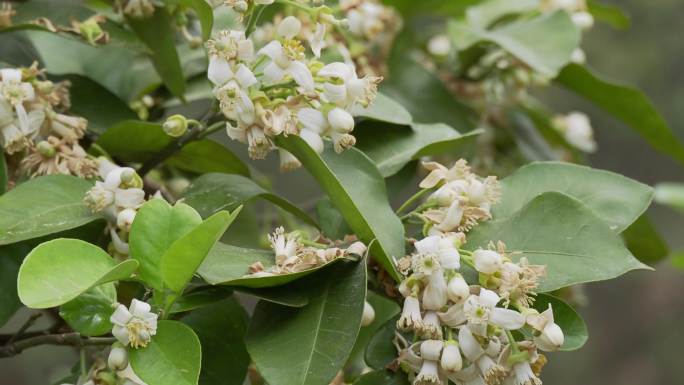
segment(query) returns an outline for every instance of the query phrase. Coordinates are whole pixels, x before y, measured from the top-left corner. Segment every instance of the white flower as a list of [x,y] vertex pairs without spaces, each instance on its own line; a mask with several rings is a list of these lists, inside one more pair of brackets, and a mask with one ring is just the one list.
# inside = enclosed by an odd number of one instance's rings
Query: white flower
[[29,125],[28,114],[22,103],[32,101],[35,97],[35,92],[33,87],[30,83],[22,82],[22,72],[18,69],[0,69],[0,98],[13,106],[17,115],[20,129],[24,132],[29,132]]
[[443,34],[441,34],[432,37],[428,42],[427,49],[430,54],[439,57],[443,57],[448,55],[450,51],[451,45],[449,37]]
[[263,68],[264,76],[267,81],[271,83],[276,83],[281,81],[288,75],[292,76],[295,82],[305,90],[310,91],[314,91],[314,84],[313,77],[309,69],[303,61],[303,54],[293,46],[295,41],[291,40],[286,42],[287,46],[285,47],[278,41],[274,40],[259,50],[258,54],[264,54],[272,60]]
[[137,208],[143,203],[145,195],[144,190],[136,187],[124,188],[126,184],[132,183],[139,178],[133,169],[129,167],[119,167],[108,161],[100,159],[100,174],[105,182],[96,182],[95,186],[87,192],[84,199],[87,205],[95,212],[101,211],[111,206],[115,211],[112,215],[117,217],[118,211],[128,208]]
[[283,149],[279,149],[280,169],[282,171],[291,171],[296,169],[301,166],[301,162],[290,152]]
[[222,58],[218,57],[212,57],[210,60],[207,73],[208,75],[208,79],[219,89],[224,86],[227,89],[234,89],[236,88],[245,89],[257,83],[257,79],[249,68],[243,64],[238,64],[236,68],[238,69],[234,72],[229,62]]
[[472,295],[468,297],[463,307],[468,322],[468,326],[474,333],[485,337],[487,333],[487,325],[492,324],[508,330],[515,330],[521,328],[525,323],[525,317],[518,312],[510,309],[496,307],[496,304],[500,301],[500,297],[493,291],[481,288],[479,295]]
[[291,39],[295,37],[300,31],[302,26],[301,21],[297,18],[293,16],[286,16],[280,23],[277,28],[277,33],[281,36],[285,37],[287,39]]
[[431,172],[420,182],[419,187],[424,188],[431,188],[443,181],[448,182],[461,179],[468,174],[468,169],[466,161],[461,159],[454,164],[450,169],[436,162],[424,162],[422,167]]
[[412,296],[405,297],[402,313],[397,323],[397,327],[399,330],[406,331],[419,330],[422,326],[422,318],[420,310],[420,304],[417,298]]
[[564,335],[562,329],[555,323],[551,304],[550,303],[548,309],[540,314],[532,314],[527,316],[526,322],[536,330],[540,334],[534,337],[534,342],[541,350],[548,351],[557,351],[564,344]]
[[413,385],[420,385],[441,384],[439,373],[438,364],[443,346],[443,341],[439,340],[426,340],[421,343],[420,347],[421,357],[423,361],[420,371],[416,377]]
[[580,112],[571,112],[567,116],[554,119],[554,123],[561,131],[567,142],[581,151],[589,153],[595,152],[597,146],[593,136],[593,131],[588,117],[584,114]]
[[581,29],[584,30],[590,29],[594,24],[594,19],[591,13],[584,11],[572,13],[571,18],[574,24]]
[[128,366],[128,353],[126,348],[116,345],[112,347],[108,356],[108,366],[110,369],[118,371],[123,370]]
[[210,57],[218,57],[227,60],[234,60],[248,62],[252,61],[254,54],[254,49],[253,42],[245,36],[245,32],[238,30],[221,30],[214,38],[207,41],[207,47]]
[[364,301],[364,307],[363,311],[362,316],[361,326],[367,326],[374,322],[375,316],[375,311],[371,304],[366,301]]
[[486,274],[493,274],[498,271],[500,271],[503,265],[503,257],[498,253],[492,250],[478,249],[474,251],[472,256],[475,268],[478,272]]
[[148,344],[152,336],[156,334],[157,326],[157,314],[153,313],[150,305],[137,299],[133,299],[128,309],[120,303],[110,318],[113,325],[112,333],[121,344],[135,348],[144,347]]
[[537,377],[536,377],[531,368],[529,362],[525,361],[523,362],[519,362],[513,365],[511,375],[513,381],[513,385],[542,385],[542,381]]
[[315,32],[313,34],[309,39],[309,45],[316,58],[319,58],[321,54],[321,50],[326,47],[325,38],[326,28],[325,24],[321,23],[317,23]]
[[459,347],[457,341],[449,340],[444,344],[444,348],[442,352],[440,363],[443,370],[448,372],[452,372],[461,371],[463,363]]
[[297,239],[294,233],[285,234],[283,227],[279,227],[268,237],[275,255],[276,264],[281,265],[287,264],[294,259],[296,259],[297,250],[299,246]]
[[374,36],[383,31],[384,27],[383,19],[382,18],[385,11],[382,5],[374,3],[368,1],[364,1],[357,7],[350,9],[347,14],[347,18],[350,32],[357,36],[363,36],[367,38],[372,39]]
[[460,274],[455,274],[449,281],[447,287],[447,295],[449,299],[455,303],[461,303],[470,295],[470,291],[469,286],[465,280]]
[[454,200],[448,208],[441,219],[439,221],[433,228],[436,232],[441,234],[453,231],[458,230],[463,220],[464,212],[464,208],[459,200]]
[[438,259],[441,267],[445,269],[458,269],[460,266],[460,254],[457,248],[459,241],[458,235],[452,234],[447,234],[445,235],[432,235],[414,243],[414,246],[419,254],[428,255],[435,255]]
[[335,62],[326,65],[318,71],[317,75],[322,77],[329,78],[331,81],[324,83],[324,94],[327,100],[344,108],[348,108],[357,103],[363,106],[367,106],[371,104],[377,95],[377,86],[381,79],[377,77],[367,76],[363,78],[358,77],[353,66],[342,62]]
[[442,270],[435,270],[428,277],[428,282],[423,293],[422,302],[423,308],[427,310],[440,310],[447,304],[447,285]]
[[455,383],[461,385],[486,385],[484,380],[482,377],[478,368],[475,364],[472,364],[459,371],[455,372],[447,372],[448,379]]
[[437,312],[433,311],[427,311],[424,316],[421,327],[418,334],[427,339],[442,339],[443,337],[441,323]]

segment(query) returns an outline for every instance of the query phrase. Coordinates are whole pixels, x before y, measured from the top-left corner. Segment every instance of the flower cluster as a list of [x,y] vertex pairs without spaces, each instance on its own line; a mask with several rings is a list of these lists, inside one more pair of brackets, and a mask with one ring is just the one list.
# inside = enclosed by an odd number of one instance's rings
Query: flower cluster
[[254,276],[261,277],[293,273],[311,269],[325,264],[337,258],[352,256],[361,256],[365,255],[367,248],[362,242],[354,242],[345,248],[335,247],[325,247],[326,245],[307,246],[303,243],[298,232],[289,233],[285,233],[283,227],[278,227],[269,237],[271,247],[275,255],[275,264],[271,267],[267,269],[259,262],[254,263],[250,268],[250,276]]
[[[538,377],[546,358],[537,351],[556,351],[564,342],[563,332],[554,321],[551,308],[541,313],[531,307],[539,280],[545,275],[545,266],[531,265],[524,256],[515,262],[502,243],[472,252],[460,249],[466,241],[466,232],[480,221],[489,219],[491,206],[499,197],[499,189],[494,178],[481,179],[472,174],[463,160],[450,169],[437,164],[428,165],[431,172],[421,183],[421,187],[437,189],[426,201],[427,205],[438,204],[438,209],[449,213],[442,216],[423,214],[428,227],[427,236],[414,243],[415,252],[397,262],[404,277],[398,291],[405,297],[403,309],[396,326],[399,331],[412,334],[414,338],[410,343],[398,335],[404,343],[400,348],[398,361],[401,368],[409,374],[414,385],[447,384],[448,380],[458,384],[512,384],[521,385],[542,384]],[[476,272],[478,285],[468,285],[462,263]],[[517,340],[511,332],[526,331],[518,336],[532,336],[524,340]],[[450,208],[454,203],[460,210]],[[441,218],[436,223],[432,218]]]
[[86,193],[84,201],[93,212],[102,212],[109,221],[109,229],[112,240],[113,254],[121,256],[129,255],[129,247],[127,242],[128,234],[139,207],[144,203],[145,197],[142,178],[131,167],[120,167],[104,158],[99,158],[99,175],[103,181],[96,181],[95,186]]
[[70,174],[82,177],[91,177],[97,173],[97,165],[77,142],[84,135],[87,127],[87,120],[81,117],[71,116],[66,113],[70,106],[68,82],[54,83],[48,80],[43,80],[43,74],[35,64],[28,68],[10,68],[0,69],[0,144],[8,155],[15,155],[20,157],[19,171],[34,176],[53,174]]
[[[253,41],[245,36],[244,31],[222,31],[206,43],[210,58],[207,76],[214,86],[214,93],[227,120],[228,137],[248,144],[249,156],[255,159],[263,159],[274,147],[274,139],[280,135],[298,135],[320,154],[324,148],[323,137],[331,138],[335,151],[340,152],[354,145],[356,140],[351,134],[355,124],[351,111],[356,106],[368,106],[374,100],[380,78],[371,76],[359,77],[352,65],[340,62],[334,62],[326,65],[318,60],[323,44],[327,24],[336,20],[321,16],[321,21],[307,43],[315,58],[307,57],[301,22],[297,17],[289,16],[280,21],[277,27],[275,38],[255,52]],[[280,149],[281,169],[288,170],[299,167],[300,163],[293,155]]]
[[554,128],[560,132],[568,143],[582,152],[591,153],[596,151],[597,145],[594,139],[592,127],[588,116],[580,112],[572,112],[566,115],[559,115],[555,117],[552,122]]
[[424,163],[424,167],[430,171],[426,178],[420,182],[420,187],[426,189],[437,188],[417,210],[413,213],[426,222],[428,235],[467,231],[481,221],[490,219],[491,215],[490,209],[500,198],[500,187],[496,177],[492,176],[481,178],[471,172],[470,168],[465,160],[460,159],[450,169],[436,162]]

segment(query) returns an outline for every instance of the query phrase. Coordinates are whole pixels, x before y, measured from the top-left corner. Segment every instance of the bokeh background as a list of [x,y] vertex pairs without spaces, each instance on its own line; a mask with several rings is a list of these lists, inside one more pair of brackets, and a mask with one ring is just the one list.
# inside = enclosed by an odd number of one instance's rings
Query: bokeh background
[[[544,383],[554,385],[667,385],[684,384],[684,270],[673,267],[669,259],[658,264],[655,272],[639,271],[630,273],[614,281],[587,285],[584,289],[589,302],[588,306],[578,309],[584,316],[589,326],[590,337],[586,346],[577,352],[551,354],[543,376]],[[648,95],[680,138],[684,139],[684,5],[683,0],[639,0],[606,1],[624,8],[631,16],[632,24],[628,30],[617,31],[602,23],[585,35],[584,45],[589,65],[608,77],[636,85]],[[543,93],[561,113],[576,110],[585,111],[591,116],[600,150],[589,158],[594,167],[612,170],[651,185],[665,181],[684,181],[684,168],[654,151],[630,129],[573,95],[557,90]],[[0,385],[27,385],[50,384],[68,372],[78,356],[70,348],[45,346],[29,350],[14,358],[0,360]],[[268,171],[275,168],[275,158],[269,162],[251,163],[264,172],[276,176],[273,188],[304,207],[311,207],[319,190],[303,171],[281,176]],[[684,215],[655,204],[649,211],[649,215],[674,252],[684,249]],[[16,329],[28,314],[20,312],[0,333]],[[47,326],[37,323],[36,328]]]

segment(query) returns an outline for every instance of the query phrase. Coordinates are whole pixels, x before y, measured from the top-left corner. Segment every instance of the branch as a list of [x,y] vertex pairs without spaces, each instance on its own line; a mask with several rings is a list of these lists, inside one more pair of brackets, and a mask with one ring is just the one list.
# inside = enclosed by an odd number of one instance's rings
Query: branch
[[110,345],[116,341],[115,337],[89,337],[91,338],[82,337],[80,333],[72,332],[73,333],[52,334],[32,337],[20,340],[6,345],[0,348],[0,358],[14,356],[29,348],[42,345],[47,345],[70,346],[76,347],[91,346],[101,346]]

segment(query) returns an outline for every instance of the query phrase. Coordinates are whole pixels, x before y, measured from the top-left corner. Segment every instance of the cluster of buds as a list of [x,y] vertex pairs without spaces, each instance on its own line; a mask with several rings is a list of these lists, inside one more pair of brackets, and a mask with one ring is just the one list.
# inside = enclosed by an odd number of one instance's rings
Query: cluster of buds
[[597,145],[594,139],[592,127],[588,116],[580,112],[572,112],[566,115],[557,115],[552,121],[553,127],[562,134],[564,138],[568,143],[582,152],[591,153],[596,151]]
[[472,173],[466,161],[461,158],[450,169],[436,162],[428,162],[423,165],[429,172],[426,178],[420,182],[420,187],[424,189],[437,189],[412,213],[425,222],[425,233],[431,235],[449,234],[467,231],[480,222],[491,218],[491,206],[500,200],[500,186],[498,180],[493,176],[482,178]]
[[97,164],[77,142],[83,136],[87,128],[87,120],[81,117],[73,116],[64,113],[70,106],[67,82],[57,83],[42,79],[43,75],[35,65],[28,68],[8,68],[0,70],[0,144],[8,155],[17,154],[20,158],[19,170],[31,176],[54,174],[70,174],[87,178],[97,174]]
[[324,247],[308,246],[304,244],[298,232],[289,233],[285,233],[284,228],[279,226],[269,237],[271,247],[275,255],[275,264],[266,270],[261,263],[257,262],[250,267],[250,272],[249,276],[253,276],[261,277],[293,273],[308,270],[325,264],[339,258],[348,257],[357,258],[365,255],[367,248],[362,242],[354,242],[345,248],[335,247]]
[[120,167],[104,158],[99,158],[99,175],[103,181],[96,181],[95,186],[86,193],[84,201],[93,212],[102,212],[109,221],[108,226],[112,240],[113,254],[120,256],[126,256],[130,253],[127,241],[131,226],[139,208],[145,200],[145,194],[141,177],[131,167]]
[[583,30],[590,29],[594,24],[594,19],[591,13],[589,12],[586,0],[542,0],[540,4],[541,10],[544,12],[552,12],[558,10],[564,10],[569,14],[574,24],[579,28]]
[[[542,384],[538,377],[546,358],[537,351],[556,351],[564,342],[563,332],[554,321],[551,307],[541,313],[531,307],[538,284],[545,273],[545,266],[531,265],[523,256],[515,262],[502,243],[470,252],[460,248],[466,241],[468,230],[482,220],[490,219],[490,206],[499,198],[499,190],[495,178],[480,179],[471,173],[463,160],[450,169],[433,163],[429,167],[431,173],[421,183],[421,187],[437,189],[425,203],[443,206],[440,210],[455,211],[450,207],[455,201],[462,212],[450,219],[447,226],[438,227],[444,220],[432,224],[431,215],[422,215],[429,228],[426,237],[414,243],[415,252],[398,261],[399,269],[405,277],[398,288],[404,298],[403,310],[396,326],[399,331],[414,335],[410,343],[398,334],[404,346],[399,346],[399,364],[416,385],[446,384],[451,381],[457,384],[476,384],[497,385],[501,384],[534,385]],[[478,274],[478,284],[470,285],[463,276],[462,263],[468,266]],[[472,222],[462,218],[469,210],[476,213]],[[517,341],[511,332],[524,330],[516,335],[532,337]]]
[[[351,111],[356,105],[367,106],[374,100],[380,78],[369,76],[359,78],[353,66],[340,62],[325,64],[317,60],[323,45],[326,27],[323,22],[318,24],[313,37],[308,40],[308,46],[316,58],[307,58],[304,40],[300,38],[302,27],[301,21],[297,17],[289,16],[279,21],[275,38],[255,52],[253,41],[245,36],[243,31],[221,31],[207,43],[210,59],[207,78],[214,84],[214,94],[219,101],[222,112],[228,120],[227,131],[229,137],[248,144],[249,156],[255,159],[263,159],[274,147],[274,138],[280,135],[298,135],[320,154],[324,148],[323,137],[331,138],[335,151],[340,152],[354,145],[356,140],[351,134],[355,124]],[[280,149],[281,169],[288,170],[299,167],[300,163],[293,155]]]
[[154,0],[116,0],[114,3],[114,7],[119,13],[131,18],[140,19],[149,18],[154,14],[155,10],[155,4],[160,3]]

